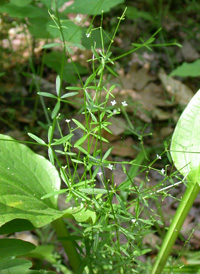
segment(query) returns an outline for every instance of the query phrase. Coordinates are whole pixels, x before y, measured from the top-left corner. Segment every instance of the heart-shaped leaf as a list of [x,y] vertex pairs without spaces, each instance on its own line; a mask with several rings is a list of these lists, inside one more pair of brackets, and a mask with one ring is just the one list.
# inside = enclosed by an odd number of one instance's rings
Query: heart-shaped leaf
[[185,109],[180,118],[175,129],[174,133],[172,137],[171,148],[171,153],[174,163],[176,167],[180,172],[183,176],[187,176],[188,180],[192,181],[196,181],[200,174],[200,89],[191,100]]
[[[54,166],[47,160],[43,157],[35,153],[24,145],[19,143],[8,136],[0,134],[0,227],[16,219],[24,219],[32,223],[33,227],[41,227],[61,217],[72,218],[79,222],[84,222],[90,220],[94,223],[96,219],[96,215],[93,210],[89,208],[87,209],[79,207],[75,208],[69,208],[64,211],[59,211],[57,207],[57,195],[52,195],[48,196],[47,194],[55,192],[56,194],[60,188],[60,178],[58,173]],[[48,198],[41,200],[46,195]]]
[[62,216],[62,212],[57,210],[57,197],[53,196],[45,200],[41,200],[41,197],[49,193],[60,189],[60,178],[58,173],[54,166],[47,160],[43,157],[34,153],[34,152],[24,145],[18,143],[8,136],[0,135],[0,226],[14,219],[25,219],[31,222],[36,227],[40,227],[45,225]]
[[8,238],[10,239],[0,239],[0,260],[14,256],[19,256],[29,252],[35,249],[35,246],[31,243],[17,239],[12,239]]
[[38,270],[30,270],[30,268],[32,265],[33,264],[29,261],[24,259],[14,258],[12,258],[10,259],[1,260],[0,263],[0,273],[3,274],[41,274],[56,274],[56,273],[52,271]]
[[16,258],[17,259],[10,258],[12,259],[8,259],[2,260],[0,262],[0,273],[5,274],[16,274],[27,273],[27,272],[32,265],[33,264],[29,261],[24,259],[20,259]]

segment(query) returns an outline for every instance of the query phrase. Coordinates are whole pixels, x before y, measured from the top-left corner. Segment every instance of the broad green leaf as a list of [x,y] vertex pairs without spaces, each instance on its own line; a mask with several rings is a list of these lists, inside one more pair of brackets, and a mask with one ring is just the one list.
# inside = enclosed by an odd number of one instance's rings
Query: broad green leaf
[[[29,252],[24,255],[26,257],[35,259],[44,260],[52,265],[54,264],[55,266],[58,262],[57,259],[55,255],[55,246],[53,245],[39,245],[41,246],[37,246],[34,250]],[[55,272],[51,271],[40,270],[39,272],[37,271],[32,270],[26,273],[27,274],[56,274]],[[59,267],[62,272],[62,273],[71,274],[73,273],[67,269],[68,268],[63,265],[61,263]]]
[[35,249],[35,246],[31,243],[17,239],[0,239],[0,260],[14,256],[20,256]]
[[[74,43],[79,44],[81,43],[82,33],[82,29],[78,26],[69,20],[62,20],[61,23],[63,34],[66,42],[70,42]],[[56,38],[56,37],[60,37],[60,31],[56,28],[58,27],[53,26],[52,20],[47,23],[47,30],[50,34],[52,36]]]
[[47,12],[46,15],[46,16],[39,17],[29,18],[29,24],[27,26],[31,34],[36,38],[40,38],[47,39],[51,38],[51,36],[47,30],[47,22],[49,22],[49,16]]
[[[100,29],[92,29],[92,30],[89,37],[86,36],[86,32],[82,39],[82,44],[85,48],[90,49],[91,49],[91,45],[92,47],[95,43],[96,48],[100,48],[102,47],[102,43],[101,38]],[[112,34],[107,31],[104,30],[103,35],[103,40],[105,47],[110,41],[109,37],[112,37]]]
[[11,3],[17,6],[22,7],[23,7],[31,3],[33,1],[31,0],[10,0]]
[[26,274],[29,269],[32,265],[33,264],[29,261],[24,259],[20,259],[16,258],[18,259],[8,259],[0,260],[0,273],[3,274]]
[[24,259],[15,258],[12,258],[8,259],[0,260],[0,273],[3,274],[56,274],[56,273],[52,271],[40,270],[30,270],[30,268],[32,265],[33,264],[29,261]]
[[[52,5],[52,1],[46,0],[41,0],[42,3],[50,10]],[[57,0],[56,3],[57,7],[59,8],[64,4],[69,1],[63,0]]]
[[44,260],[52,264],[56,264],[57,262],[56,258],[54,254],[55,250],[55,246],[53,245],[41,245],[36,247],[35,248],[35,249],[31,251],[27,251],[26,256],[26,257],[31,258],[36,258],[42,260]]
[[65,12],[70,13],[77,13],[95,15],[100,14],[103,12],[101,11],[107,12],[113,7],[119,4],[124,2],[124,0],[103,0],[105,1],[100,0],[96,1],[92,0],[77,0],[73,2],[73,4],[66,8]]
[[31,18],[40,17],[46,16],[47,12],[47,11],[41,8],[33,6],[34,5],[26,5],[25,7],[21,7],[11,4],[13,3],[10,3],[0,6],[0,12],[4,12],[9,14],[12,17],[23,18],[27,17]]
[[57,211],[57,197],[55,196],[43,201],[40,199],[46,194],[60,189],[60,180],[58,172],[50,162],[43,157],[36,154],[24,145],[14,142],[14,140],[8,136],[4,135],[0,135],[0,211],[0,226],[15,219],[25,219],[31,222],[36,227],[40,227],[45,225],[62,216],[62,212]]
[[7,223],[0,227],[0,235],[6,234],[10,234],[16,232],[26,231],[30,230],[34,230],[35,228],[30,222],[24,219],[15,219]]
[[187,77],[199,77],[200,75],[200,58],[192,63],[187,63],[185,62],[170,73],[170,76],[174,76]]
[[141,19],[141,18],[145,20],[154,22],[155,19],[154,18],[151,14],[152,13],[146,12],[141,10],[141,11],[136,8],[137,7],[128,6],[126,13],[126,17],[133,20]]
[[71,208],[67,209],[65,215],[63,216],[67,218],[71,218],[72,215],[73,217],[78,222],[83,222],[92,221],[93,225],[96,221],[96,214],[92,208],[88,207],[87,209],[81,206],[76,208]]
[[200,133],[200,89],[191,100],[180,117],[175,129],[174,133],[172,137],[171,148],[170,147],[172,158],[176,167],[183,175],[188,177],[191,181],[199,180],[200,172],[200,143],[199,139]]
[[[44,63],[49,67],[55,71],[56,71],[59,75],[62,64],[63,54],[60,52],[56,51],[52,51],[51,53],[45,55],[44,59]],[[66,63],[64,66],[63,76],[63,80],[68,82],[69,83],[76,83],[78,78],[77,77],[77,73],[72,63]],[[76,67],[80,75],[87,73],[87,69],[79,64],[78,62],[74,62],[74,64]]]

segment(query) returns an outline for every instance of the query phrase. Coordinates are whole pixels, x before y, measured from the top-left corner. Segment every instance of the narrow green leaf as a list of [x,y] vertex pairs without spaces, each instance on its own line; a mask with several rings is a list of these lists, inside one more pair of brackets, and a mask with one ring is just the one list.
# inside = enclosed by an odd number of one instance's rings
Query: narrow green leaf
[[53,120],[57,115],[60,109],[60,101],[57,101],[57,102],[53,110],[51,116]]
[[71,93],[67,93],[61,96],[62,99],[65,98],[74,96],[78,94],[78,92],[69,92]]
[[60,97],[61,85],[61,80],[59,75],[57,75],[56,80],[56,92],[58,97]]
[[122,209],[126,212],[127,209],[126,208],[123,201],[122,200],[120,196],[116,193],[115,194],[115,195]]
[[83,162],[79,160],[75,159],[71,159],[71,161],[79,164],[83,164]]
[[51,44],[47,44],[41,47],[44,49],[47,49],[59,46],[63,46],[62,45],[61,43],[49,43]]
[[60,139],[54,139],[55,142],[51,144],[53,146],[63,144],[65,143],[72,138],[74,134],[72,133],[68,134],[68,135],[63,137]]
[[48,147],[48,154],[51,164],[54,165],[54,156],[53,151],[51,147]]
[[106,67],[110,73],[116,77],[118,77],[118,75],[112,68],[107,65],[106,66]]
[[94,73],[90,75],[87,79],[85,83],[84,87],[85,89],[88,85],[90,83],[95,79],[96,75],[95,73]]
[[111,149],[110,147],[104,155],[102,159],[103,162],[106,158],[107,160],[107,158],[110,154],[113,148],[112,146]]
[[93,133],[89,133],[94,136],[98,139],[107,143],[109,143],[109,141],[103,137],[95,134]]
[[74,147],[78,147],[79,146],[87,139],[88,135],[89,134],[82,136],[74,145]]
[[38,143],[42,145],[46,145],[46,144],[42,139],[31,133],[28,133],[29,137],[30,137],[36,141]]
[[77,120],[76,119],[72,119],[75,124],[84,131],[87,131],[85,127]]
[[75,146],[77,147],[79,151],[83,152],[85,155],[89,156],[89,153],[83,148],[79,146]]
[[67,189],[60,189],[62,190],[55,191],[47,194],[42,197],[41,196],[41,200],[46,199],[50,197],[59,195],[68,191]]
[[37,94],[42,96],[56,99],[58,98],[54,95],[50,93],[46,92],[38,92]]
[[79,87],[66,87],[67,90],[81,90],[83,88]]
[[94,194],[107,194],[107,190],[106,189],[92,188],[86,188],[82,189],[79,189],[80,192],[86,193],[91,195]]
[[51,138],[52,132],[52,126],[50,126],[48,130],[48,142],[50,143],[52,136]]

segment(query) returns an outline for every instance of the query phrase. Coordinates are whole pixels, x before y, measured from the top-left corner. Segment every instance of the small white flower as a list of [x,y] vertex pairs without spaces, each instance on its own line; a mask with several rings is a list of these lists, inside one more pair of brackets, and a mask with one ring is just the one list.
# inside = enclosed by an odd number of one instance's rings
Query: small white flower
[[165,173],[165,169],[163,168],[162,167],[161,172],[164,176]]
[[160,155],[156,154],[157,159],[162,159]]
[[127,106],[129,105],[125,102],[127,101],[122,101],[124,102],[121,102],[123,106]]
[[134,223],[136,222],[136,219],[132,218],[134,219],[131,219],[131,222]]
[[113,106],[118,103],[115,101],[117,100],[112,100],[114,101],[111,101],[111,105]]
[[81,21],[82,20],[80,15],[78,14],[75,19],[79,24]]
[[91,33],[87,33],[86,36],[88,39],[90,37]]
[[72,120],[70,119],[69,119],[64,120],[68,123]]
[[115,108],[113,111],[113,114],[117,114],[118,112]]
[[101,177],[101,175],[104,173],[101,172],[96,173]]
[[113,165],[111,164],[109,164],[107,168],[111,170],[113,169]]

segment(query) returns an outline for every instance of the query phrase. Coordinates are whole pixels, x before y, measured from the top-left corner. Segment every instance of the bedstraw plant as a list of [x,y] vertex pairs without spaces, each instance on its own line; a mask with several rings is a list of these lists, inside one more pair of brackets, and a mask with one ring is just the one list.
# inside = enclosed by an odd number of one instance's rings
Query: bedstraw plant
[[[126,112],[127,101],[117,102],[112,92],[115,88],[115,84],[111,80],[110,75],[118,76],[114,68],[115,61],[143,47],[149,50],[155,46],[164,46],[159,44],[154,44],[155,37],[161,28],[147,40],[140,43],[133,43],[131,50],[116,57],[112,56],[111,47],[113,43],[121,21],[125,19],[125,10],[119,19],[116,29],[111,37],[104,32],[102,24],[103,20],[103,12],[99,33],[101,40],[101,49],[97,48],[95,43],[91,45],[93,57],[89,60],[92,70],[91,75],[83,81],[72,59],[71,45],[66,42],[63,22],[60,18],[58,9],[55,4],[53,12],[48,12],[54,24],[53,28],[60,32],[61,44],[47,44],[43,48],[52,48],[59,45],[62,49],[63,55],[60,72],[56,79],[56,94],[38,91],[38,96],[42,97],[43,107],[45,107],[44,97],[50,97],[55,103],[49,120],[47,107],[45,111],[48,125],[47,142],[32,133],[27,134],[33,141],[23,143],[34,145],[39,145],[48,150],[49,160],[35,153],[19,141],[5,135],[0,134],[0,234],[10,234],[20,231],[33,230],[51,224],[68,258],[72,271],[62,263],[57,264],[58,271],[65,273],[130,273],[151,273],[151,262],[142,263],[140,257],[151,251],[149,247],[143,244],[143,236],[151,234],[153,225],[159,227],[159,221],[149,214],[149,218],[142,217],[143,211],[151,210],[148,204],[149,199],[156,199],[155,190],[147,187],[145,183],[135,184],[134,179],[137,174],[153,170],[163,175],[163,180],[158,186],[169,179],[173,181],[174,174],[167,176],[163,170],[156,170],[152,165],[162,157],[158,156],[152,163],[145,164],[149,151],[145,149],[143,141],[146,136],[133,126]],[[52,246],[41,246],[35,247],[32,243],[6,237],[0,240],[0,273],[56,273],[52,271],[30,269],[33,263],[26,259],[30,257],[42,258],[42,247],[48,254],[52,252]],[[131,161],[110,161],[111,147],[103,154],[104,143],[110,143],[102,134],[103,130],[111,134],[110,126],[110,117],[114,118],[120,114],[124,114],[128,124],[127,128],[132,135],[138,139],[138,156]],[[183,133],[176,130],[172,141],[171,152],[177,168],[187,176],[190,185],[186,199],[193,197],[199,188],[198,181],[198,166],[192,167],[193,158],[188,158],[186,152],[180,153],[183,147],[193,146],[192,151],[196,151],[196,146],[192,143],[177,146],[176,141]],[[175,223],[175,234],[169,232],[159,254],[152,273],[161,273],[168,255],[184,219],[184,215],[181,221],[177,216]],[[66,57],[71,60],[79,79],[80,86],[67,86],[63,93],[63,77]],[[84,123],[62,112],[62,106],[70,102],[77,106],[80,114],[84,116]],[[117,186],[115,183],[114,170],[120,165],[127,178]],[[58,198],[61,194],[66,196],[65,201],[66,209],[60,210],[58,206]],[[69,132],[64,134],[60,122],[64,119]],[[84,35],[89,38],[94,30],[91,24]],[[46,260],[54,266],[55,260],[47,256]],[[110,43],[105,48],[104,41],[105,34]],[[109,179],[106,175],[106,169],[113,173]],[[182,210],[187,215],[190,203]],[[190,119],[189,124],[192,120],[192,108],[190,104]],[[80,132],[78,140],[74,138],[76,132]],[[177,45],[176,42],[164,45]],[[187,132],[188,139],[191,134]],[[83,171],[79,173],[80,166]]]

